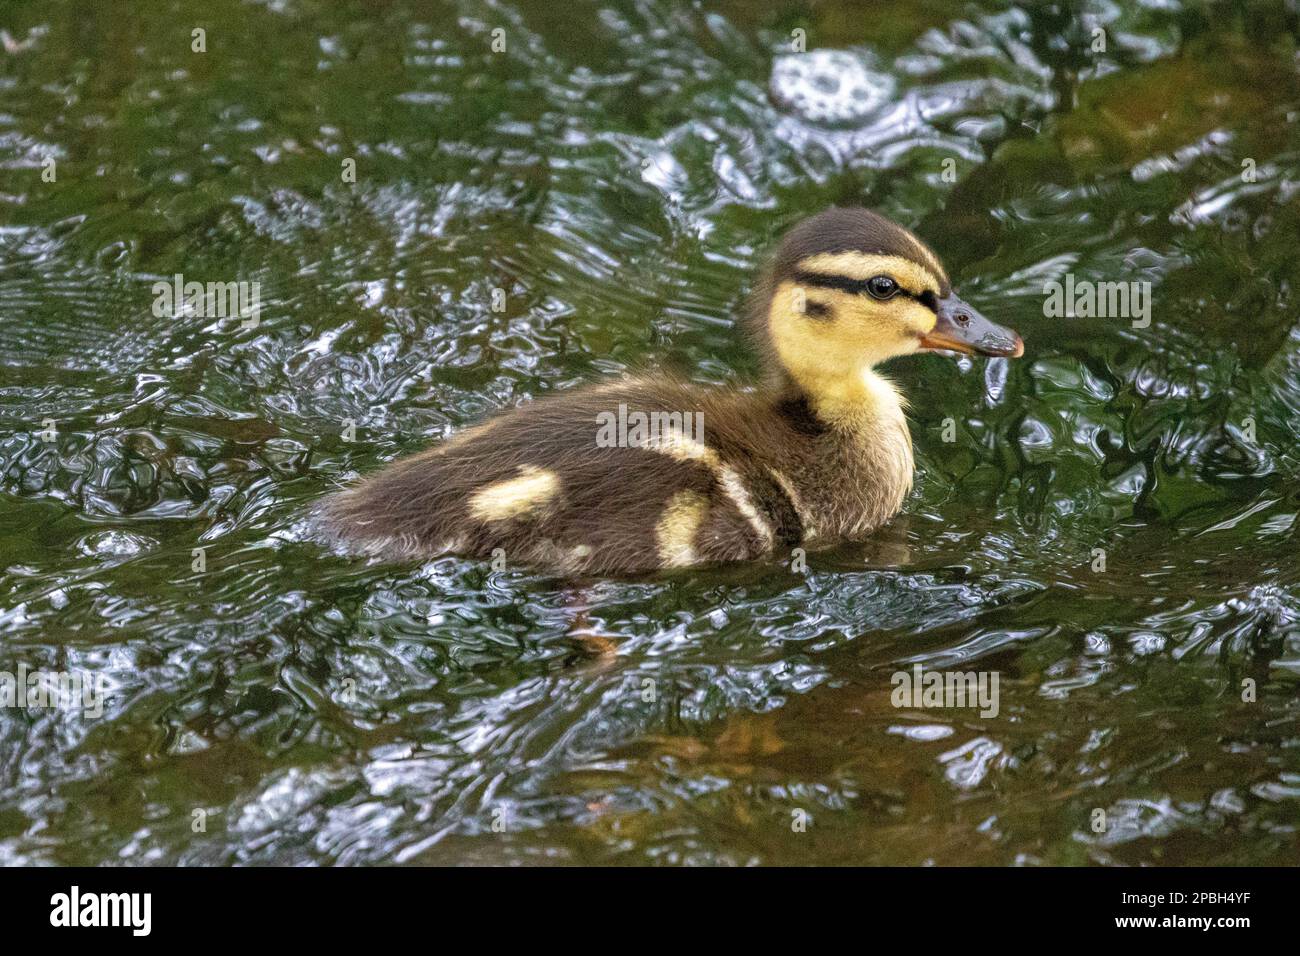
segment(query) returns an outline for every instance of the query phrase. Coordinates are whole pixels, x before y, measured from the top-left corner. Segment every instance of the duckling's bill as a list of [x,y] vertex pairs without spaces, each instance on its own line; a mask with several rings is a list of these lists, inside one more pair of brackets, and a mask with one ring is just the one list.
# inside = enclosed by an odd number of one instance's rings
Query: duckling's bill
[[978,354],[993,357],[1021,357],[1024,350],[1022,338],[1015,331],[993,323],[952,292],[937,302],[935,327],[920,337],[922,350],[951,351],[966,354]]

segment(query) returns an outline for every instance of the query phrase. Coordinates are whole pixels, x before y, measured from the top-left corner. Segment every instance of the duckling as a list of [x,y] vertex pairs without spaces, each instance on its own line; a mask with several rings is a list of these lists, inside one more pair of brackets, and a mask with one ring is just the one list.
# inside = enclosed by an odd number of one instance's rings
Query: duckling
[[571,574],[621,575],[753,559],[864,537],[895,516],[911,488],[914,462],[903,397],[892,383],[873,369],[886,359],[930,350],[1017,358],[1024,353],[1020,335],[989,321],[955,295],[938,256],[908,230],[865,208],[833,208],[804,220],[788,232],[758,283],[741,322],[760,351],[767,376],[752,392],[707,388],[655,373],[583,387],[507,411],[430,449],[398,461],[323,502],[321,517],[333,536],[363,551],[389,558],[426,558],[448,553],[505,560]]

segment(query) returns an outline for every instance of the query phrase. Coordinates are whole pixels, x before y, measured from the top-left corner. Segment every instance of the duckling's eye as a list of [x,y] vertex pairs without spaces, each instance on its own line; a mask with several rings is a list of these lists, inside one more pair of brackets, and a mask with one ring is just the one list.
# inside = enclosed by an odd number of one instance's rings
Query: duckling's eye
[[888,299],[895,295],[899,290],[897,282],[887,275],[877,275],[867,281],[867,289],[874,298],[882,300]]

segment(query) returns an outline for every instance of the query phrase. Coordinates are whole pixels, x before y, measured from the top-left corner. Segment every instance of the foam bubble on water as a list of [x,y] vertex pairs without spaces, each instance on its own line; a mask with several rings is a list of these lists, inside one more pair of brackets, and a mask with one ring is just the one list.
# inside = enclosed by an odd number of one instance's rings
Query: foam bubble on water
[[157,542],[146,536],[130,532],[113,530],[90,534],[80,540],[78,547],[82,554],[110,559],[123,560],[131,558],[150,550],[155,547]]
[[818,50],[781,56],[774,64],[770,82],[770,92],[777,105],[795,113],[808,122],[832,125],[860,124],[872,116],[894,93],[895,83],[890,75],[871,69],[862,55],[840,50]]

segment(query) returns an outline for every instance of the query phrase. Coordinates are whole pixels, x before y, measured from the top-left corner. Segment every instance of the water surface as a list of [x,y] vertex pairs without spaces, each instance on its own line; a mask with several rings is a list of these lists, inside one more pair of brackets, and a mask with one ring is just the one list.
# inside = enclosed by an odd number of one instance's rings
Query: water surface
[[[102,675],[112,696],[98,719],[74,709],[0,709],[0,863],[1294,864],[1300,815],[1299,341],[1295,298],[1300,272],[1300,29],[1287,4],[1091,4],[515,2],[43,0],[0,9],[0,441],[0,666]],[[585,586],[455,558],[386,567],[330,553],[302,533],[303,512],[325,492],[501,408],[626,369],[666,366],[707,384],[745,384],[756,370],[731,324],[765,248],[797,218],[836,203],[869,205],[916,229],[940,252],[963,295],[1027,342],[1019,362],[914,357],[890,369],[910,398],[918,482],[902,517],[867,543],[811,555],[806,574],[773,563]],[[871,82],[852,114],[831,123],[771,90],[800,28],[811,51],[841,50]],[[893,707],[891,674],[915,666],[999,674],[999,714]],[[201,281],[260,282],[260,325],[154,313],[151,283],[180,273]],[[1045,317],[1043,283],[1069,273],[1079,280],[1151,282],[1151,321]],[[574,621],[607,634],[617,652],[593,656]]]

